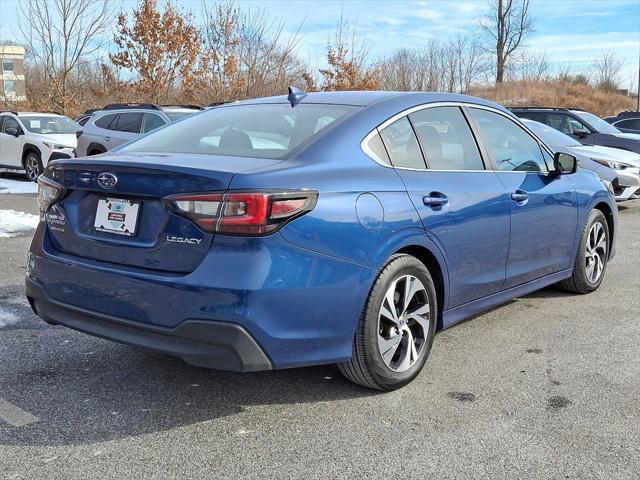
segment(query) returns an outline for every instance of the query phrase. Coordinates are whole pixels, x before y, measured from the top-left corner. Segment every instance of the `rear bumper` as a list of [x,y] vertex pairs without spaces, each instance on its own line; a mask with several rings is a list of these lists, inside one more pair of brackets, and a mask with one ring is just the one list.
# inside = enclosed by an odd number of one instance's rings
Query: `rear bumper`
[[[193,272],[183,275],[124,267],[72,256],[56,250],[44,225],[41,221],[34,236],[27,262],[27,279],[38,285],[43,292],[27,295],[64,310],[76,312],[85,318],[107,320],[118,325],[132,325],[137,328],[135,339],[122,338],[112,332],[94,331],[92,325],[72,324],[64,318],[56,320],[41,307],[37,314],[55,322],[113,340],[145,346],[144,332],[179,333],[194,322],[239,326],[256,342],[276,369],[340,362],[351,357],[353,335],[371,284],[376,274],[376,270],[290,245],[280,234],[251,238],[218,235],[210,252]],[[187,357],[175,352],[175,344],[168,348],[151,346],[155,349]]]
[[273,366],[269,358],[251,335],[241,326],[225,322],[194,320],[186,320],[174,328],[161,327],[99,313],[58,302],[49,298],[42,286],[34,280],[26,278],[26,294],[35,313],[41,318],[49,323],[58,324],[92,335],[125,344],[138,346],[179,357],[189,364],[203,367],[243,372],[265,370],[271,370]]

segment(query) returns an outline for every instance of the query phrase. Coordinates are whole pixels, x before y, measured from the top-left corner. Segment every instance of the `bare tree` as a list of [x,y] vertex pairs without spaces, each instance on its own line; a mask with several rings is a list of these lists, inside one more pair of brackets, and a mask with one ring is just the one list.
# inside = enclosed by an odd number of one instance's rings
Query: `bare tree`
[[83,66],[92,62],[92,55],[102,48],[104,41],[103,36],[112,20],[109,0],[26,0],[20,4],[21,14],[26,21],[19,26],[24,42],[30,46],[29,50],[35,63],[45,80],[42,85],[46,87],[46,95],[53,106],[65,113],[76,108],[77,98],[82,91],[76,88],[70,88],[72,82],[78,78]]
[[620,76],[624,65],[624,61],[618,58],[613,50],[604,52],[598,57],[594,58],[593,63],[593,78],[596,88],[598,88],[605,91],[612,92],[618,89],[620,84]]
[[286,86],[292,83],[310,85],[311,78],[305,79],[306,68],[303,63],[297,56],[300,40],[300,27],[292,33],[286,34],[284,29],[285,25],[283,20],[270,17],[264,10],[244,11],[232,0],[217,4],[214,9],[207,8],[207,4],[203,2],[203,11],[205,19],[205,55],[208,59],[208,68],[203,78],[202,94],[209,101],[224,101],[282,93]]
[[381,88],[390,90],[413,91],[433,91],[466,92],[479,77],[483,70],[485,63],[482,50],[478,42],[471,37],[459,36],[446,43],[435,39],[430,41],[422,49],[412,49],[402,48],[397,50],[390,56],[379,62]]
[[491,0],[490,14],[480,21],[480,26],[491,42],[496,58],[496,83],[503,83],[506,68],[514,53],[520,46],[523,40],[534,31],[534,20],[529,10],[530,0]]
[[162,11],[158,9],[156,0],[140,0],[139,6],[132,11],[130,23],[128,14],[121,12],[117,18],[117,32],[114,40],[118,50],[109,56],[113,65],[133,72],[138,75],[133,84],[142,99],[147,99],[157,103],[171,101],[180,89],[188,91],[199,75],[201,66],[199,62],[202,50],[202,35],[200,29],[195,25],[191,14],[183,14],[177,5],[168,0]]
[[514,70],[516,70],[515,74],[516,78],[523,80],[541,81],[546,80],[549,76],[549,62],[546,53],[543,51],[539,52],[525,51],[520,57]]
[[339,90],[377,90],[380,85],[380,71],[378,66],[370,66],[368,59],[371,48],[370,38],[359,34],[356,23],[350,24],[347,18],[341,17],[333,36],[329,40],[327,46],[327,67],[320,70],[323,80],[322,89],[326,91]]

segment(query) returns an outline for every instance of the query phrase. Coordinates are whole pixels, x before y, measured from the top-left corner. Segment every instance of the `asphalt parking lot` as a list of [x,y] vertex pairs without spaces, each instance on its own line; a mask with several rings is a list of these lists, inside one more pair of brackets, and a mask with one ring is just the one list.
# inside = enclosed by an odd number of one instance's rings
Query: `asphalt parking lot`
[[[640,461],[640,199],[621,206],[617,254],[599,291],[586,296],[572,296],[551,288],[518,299],[437,335],[426,369],[411,385],[393,393],[377,393],[357,387],[342,378],[334,366],[249,374],[237,374],[194,368],[176,359],[94,338],[60,327],[46,325],[32,314],[23,296],[24,263],[31,232],[0,240],[0,479],[223,478],[561,478],[638,479]],[[0,209],[36,213],[35,196],[4,194],[0,191]]]

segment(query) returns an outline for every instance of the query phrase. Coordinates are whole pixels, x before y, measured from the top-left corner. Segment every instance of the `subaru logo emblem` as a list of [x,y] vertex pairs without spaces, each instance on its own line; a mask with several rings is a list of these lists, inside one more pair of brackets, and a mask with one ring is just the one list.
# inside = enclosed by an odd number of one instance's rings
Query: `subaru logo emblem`
[[115,187],[118,181],[117,177],[114,174],[106,172],[98,174],[97,181],[100,186],[105,189],[111,189]]

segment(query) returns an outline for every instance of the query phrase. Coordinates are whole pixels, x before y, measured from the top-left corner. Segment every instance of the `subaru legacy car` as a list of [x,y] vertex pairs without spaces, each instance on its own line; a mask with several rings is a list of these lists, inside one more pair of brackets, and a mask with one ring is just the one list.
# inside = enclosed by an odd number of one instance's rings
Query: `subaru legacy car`
[[562,151],[578,157],[579,166],[595,173],[603,180],[612,183],[614,189],[615,199],[619,202],[638,198],[640,194],[640,154],[613,148],[593,145],[584,145],[559,131],[533,120],[522,119],[522,122],[544,142],[555,151]]
[[594,173],[576,169],[576,158],[566,153],[554,153],[505,108],[481,99],[453,94],[380,92],[307,93],[291,88],[289,95],[243,101],[214,108],[170,125],[99,157],[55,161],[39,180],[40,221],[28,255],[26,294],[33,309],[43,320],[108,339],[175,355],[194,365],[240,371],[267,370],[335,363],[349,380],[373,389],[397,389],[416,377],[426,362],[436,332],[510,299],[556,283],[568,291],[584,294],[599,288],[614,252],[617,211],[612,193]]
[[589,112],[577,109],[530,107],[515,107],[510,109],[519,117],[537,121],[556,129],[586,145],[599,145],[631,151],[640,154],[640,134],[623,132],[606,121]]

